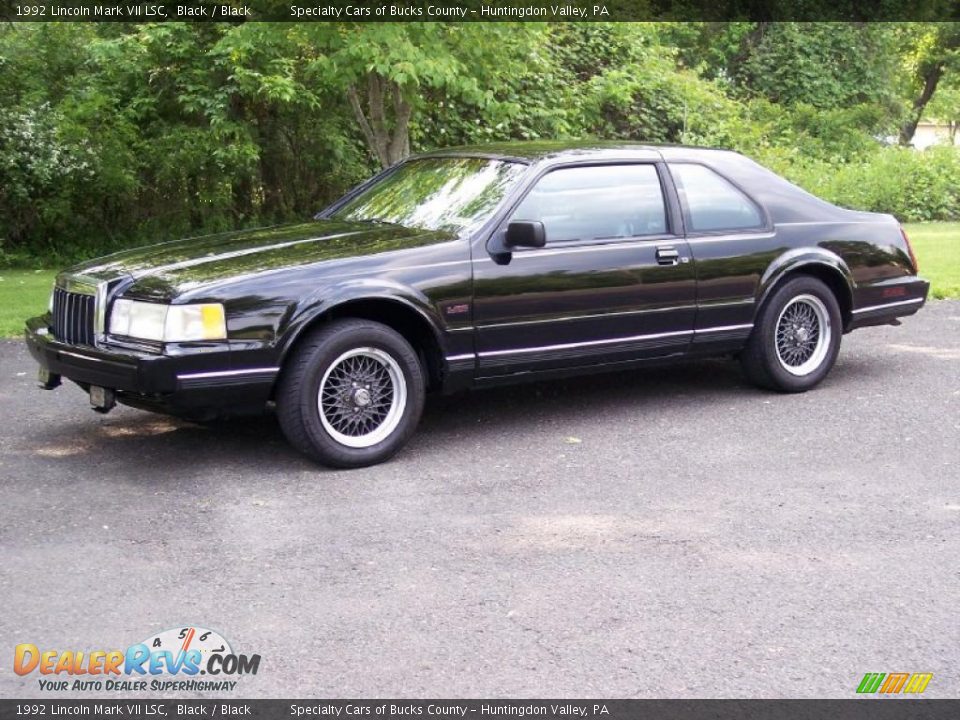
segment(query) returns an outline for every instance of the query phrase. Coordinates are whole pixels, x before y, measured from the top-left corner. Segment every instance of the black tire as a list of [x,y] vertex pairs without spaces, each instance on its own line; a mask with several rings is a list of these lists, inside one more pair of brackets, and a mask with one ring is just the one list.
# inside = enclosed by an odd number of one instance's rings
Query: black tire
[[[275,396],[279,423],[287,439],[295,448],[324,465],[340,468],[358,468],[383,462],[400,450],[414,432],[422,413],[425,395],[425,377],[418,355],[405,338],[389,327],[372,321],[348,319],[333,322],[311,333],[301,341],[284,367]],[[319,400],[322,382],[324,386],[323,412]],[[351,447],[348,443],[373,443]],[[365,414],[351,417],[351,411]]]
[[[750,381],[763,388],[790,393],[804,392],[814,387],[823,380],[834,364],[838,355],[843,331],[841,314],[837,300],[830,288],[817,278],[801,275],[789,280],[773,292],[761,309],[752,333],[740,357],[745,374]],[[809,337],[816,332],[817,343],[811,347]],[[783,331],[778,345],[778,330]],[[826,324],[826,335],[821,334]]]

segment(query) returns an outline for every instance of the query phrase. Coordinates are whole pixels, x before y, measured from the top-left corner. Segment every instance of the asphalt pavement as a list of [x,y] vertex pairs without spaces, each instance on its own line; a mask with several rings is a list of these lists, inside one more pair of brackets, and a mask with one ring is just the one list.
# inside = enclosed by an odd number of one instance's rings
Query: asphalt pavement
[[331,471],[316,467],[287,447],[273,417],[204,427],[125,408],[97,416],[73,385],[48,393],[35,388],[35,366],[20,341],[0,342],[0,697],[41,697],[37,672],[21,678],[12,669],[15,644],[62,650],[119,650],[165,629],[191,625],[218,630],[238,652],[262,656],[258,674],[241,677],[233,692],[170,693],[196,697],[851,697],[865,672],[933,672],[926,697],[960,697],[960,302],[933,302],[901,327],[866,328],[845,337],[838,364],[820,389],[791,397],[756,390],[744,382],[735,363],[717,360],[432,399],[415,440],[389,464],[363,470]]

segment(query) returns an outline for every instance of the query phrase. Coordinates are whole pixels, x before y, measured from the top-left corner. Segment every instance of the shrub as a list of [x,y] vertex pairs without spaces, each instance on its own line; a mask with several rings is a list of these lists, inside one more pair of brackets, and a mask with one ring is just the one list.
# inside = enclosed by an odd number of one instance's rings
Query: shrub
[[894,214],[900,221],[960,220],[960,149],[943,146],[920,151],[896,147],[881,148],[862,159],[847,164],[835,164],[822,161],[800,161],[780,169],[789,179],[813,193],[835,204],[855,209]]

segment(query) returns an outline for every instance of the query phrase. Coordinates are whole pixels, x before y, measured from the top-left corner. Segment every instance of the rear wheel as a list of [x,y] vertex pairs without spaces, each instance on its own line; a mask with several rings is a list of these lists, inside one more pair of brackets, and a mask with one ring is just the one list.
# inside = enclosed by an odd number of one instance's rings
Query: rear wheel
[[402,336],[387,326],[367,320],[341,320],[314,332],[301,343],[284,369],[276,396],[278,419],[286,437],[294,447],[325,465],[344,468],[361,467],[382,462],[397,452],[413,433],[422,413],[425,391],[424,374],[416,352]]
[[838,355],[842,332],[842,321],[838,303],[830,288],[818,279],[808,276],[797,276],[778,288],[764,305],[745,349],[741,354],[741,362],[748,378],[759,386],[784,392],[803,392],[817,385],[830,371]]

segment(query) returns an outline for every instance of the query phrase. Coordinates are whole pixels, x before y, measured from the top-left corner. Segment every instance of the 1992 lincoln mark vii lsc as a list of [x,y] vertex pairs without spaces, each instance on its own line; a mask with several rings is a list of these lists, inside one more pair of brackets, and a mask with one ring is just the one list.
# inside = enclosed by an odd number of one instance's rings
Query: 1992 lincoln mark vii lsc
[[29,320],[25,336],[48,389],[67,377],[88,392],[93,407],[106,412],[116,403],[193,418],[262,410],[273,402],[284,433],[294,446],[325,465],[353,468],[383,461],[403,446],[418,424],[426,393],[623,367],[696,355],[733,354],[756,385],[784,392],[804,392],[821,381],[836,361],[842,334],[863,326],[893,322],[923,306],[930,285],[920,278],[907,236],[892,216],[843,209],[819,200],[737,153],[721,150],[605,143],[523,143],[445,150],[414,157],[387,170],[353,190],[310,222],[168,242],[84,263],[57,276],[48,314]]

